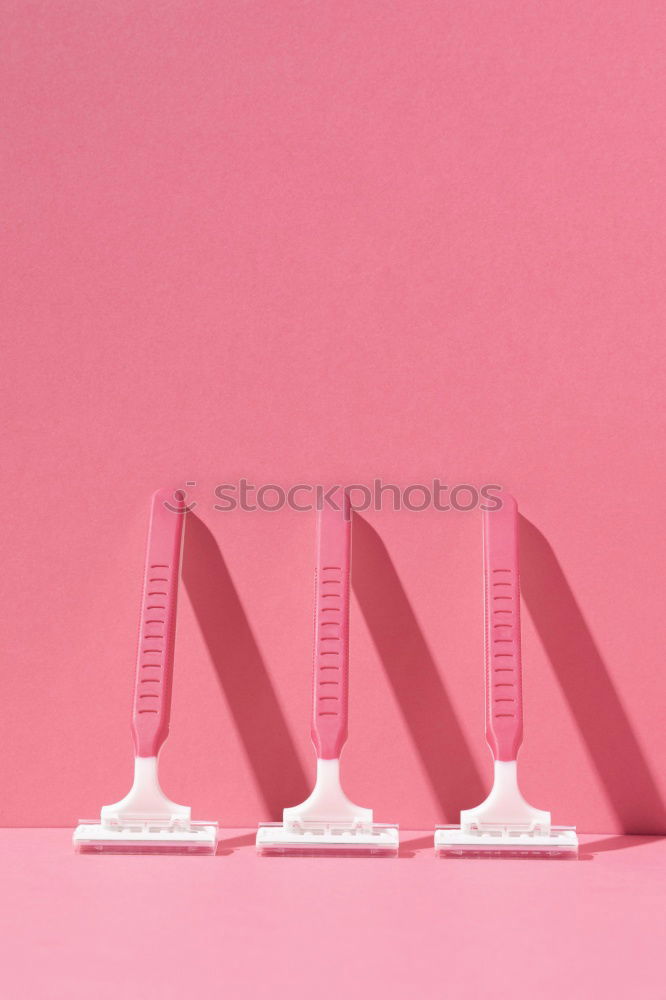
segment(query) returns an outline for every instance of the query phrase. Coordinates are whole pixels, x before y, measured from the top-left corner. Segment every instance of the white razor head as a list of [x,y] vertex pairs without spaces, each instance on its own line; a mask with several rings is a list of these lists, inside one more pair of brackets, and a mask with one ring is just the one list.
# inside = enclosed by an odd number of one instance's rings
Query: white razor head
[[82,820],[73,835],[73,847],[78,853],[183,854],[213,855],[216,851],[218,830],[216,822],[192,821],[190,807],[177,804],[166,796],[159,783],[157,758],[136,757],[135,761],[134,780],[129,793],[119,802],[102,807],[100,822]]
[[304,855],[396,857],[399,849],[399,831],[397,826],[389,824],[372,824],[361,826],[338,823],[266,823],[259,825],[256,840],[257,853],[268,856]]
[[462,857],[466,856],[543,857],[575,857],[579,849],[575,828],[552,826],[550,812],[533,807],[523,798],[518,783],[516,761],[495,761],[493,786],[487,798],[476,808],[461,811],[461,826],[442,826],[435,829],[435,851],[438,856]]
[[458,826],[440,826],[435,828],[434,847],[438,857],[483,857],[487,856],[506,857],[575,858],[578,853],[578,840],[575,829],[571,827],[551,826],[549,833],[508,827],[499,827],[495,829],[462,829]]
[[283,810],[283,823],[268,823],[259,825],[256,841],[257,852],[262,855],[278,855],[397,856],[399,847],[399,833],[396,825],[373,823],[373,810],[357,806],[345,795],[340,783],[340,767],[338,759],[318,759],[315,788],[305,802]]
[[211,855],[216,853],[218,834],[217,822],[192,822],[184,824],[145,821],[133,823],[108,824],[82,820],[73,833],[73,848],[79,853]]

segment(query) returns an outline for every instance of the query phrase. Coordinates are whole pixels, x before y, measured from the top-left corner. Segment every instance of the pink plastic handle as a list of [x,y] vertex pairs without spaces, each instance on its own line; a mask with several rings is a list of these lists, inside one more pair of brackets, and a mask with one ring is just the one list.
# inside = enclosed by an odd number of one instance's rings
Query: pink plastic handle
[[141,611],[132,728],[136,755],[140,757],[152,757],[157,755],[168,734],[171,702],[177,597],[185,508],[180,509],[179,501],[168,490],[159,490],[152,497]]
[[313,711],[311,733],[318,759],[338,759],[347,737],[348,713],[348,659],[351,528],[349,499],[341,488],[331,495],[339,510],[326,506],[317,514],[317,557],[315,577],[315,623],[313,677]]
[[518,507],[513,497],[503,493],[501,509],[483,512],[485,622],[486,636],[485,650],[486,670],[486,738],[496,760],[515,761],[522,740],[523,728],[518,529]]

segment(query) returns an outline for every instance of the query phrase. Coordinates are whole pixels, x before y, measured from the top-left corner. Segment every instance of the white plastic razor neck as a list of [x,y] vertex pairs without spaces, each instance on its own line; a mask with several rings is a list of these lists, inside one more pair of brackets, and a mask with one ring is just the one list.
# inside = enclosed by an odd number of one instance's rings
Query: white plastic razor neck
[[104,806],[101,811],[102,824],[116,825],[120,823],[141,822],[190,823],[191,809],[173,802],[163,793],[159,782],[157,757],[135,757],[134,783],[128,794],[120,801],[111,805]]
[[340,779],[340,761],[336,759],[318,759],[315,786],[310,796],[301,804],[284,810],[283,817],[284,823],[296,826],[309,823],[321,823],[357,827],[367,827],[373,824],[373,813],[371,809],[362,808],[351,802],[342,789]]
[[534,808],[523,798],[518,785],[516,761],[494,761],[494,781],[492,789],[486,800],[475,809],[461,811],[461,831],[472,832],[477,829],[482,830],[505,829],[530,832],[538,832],[549,836],[551,829],[551,816],[549,812]]

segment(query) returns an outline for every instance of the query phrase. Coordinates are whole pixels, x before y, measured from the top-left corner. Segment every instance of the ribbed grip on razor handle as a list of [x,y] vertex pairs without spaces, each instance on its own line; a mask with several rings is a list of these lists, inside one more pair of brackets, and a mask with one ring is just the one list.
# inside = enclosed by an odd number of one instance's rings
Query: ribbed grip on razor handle
[[515,760],[522,740],[523,725],[520,609],[518,530],[518,507],[513,497],[503,493],[501,509],[483,512],[485,626],[486,737],[496,760],[505,761]]
[[132,729],[136,754],[140,757],[155,757],[168,735],[171,699],[178,584],[185,510],[178,509],[179,503],[168,490],[160,490],[153,495],[148,536],[138,644]]
[[348,657],[351,537],[350,507],[348,498],[340,488],[331,497],[340,510],[326,506],[317,514],[317,546],[315,580],[315,618],[313,674],[313,710],[311,736],[319,759],[334,759],[339,757],[347,736],[348,710]]

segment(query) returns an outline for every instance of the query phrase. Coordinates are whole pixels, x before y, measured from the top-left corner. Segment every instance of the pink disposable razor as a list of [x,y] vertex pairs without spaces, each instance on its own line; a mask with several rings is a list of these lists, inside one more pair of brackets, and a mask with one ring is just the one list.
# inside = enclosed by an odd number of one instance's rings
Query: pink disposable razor
[[550,813],[533,807],[526,802],[519,789],[517,774],[517,754],[522,741],[523,725],[518,529],[518,507],[513,497],[503,493],[501,510],[483,512],[483,561],[484,565],[486,737],[494,758],[494,782],[489,797],[477,808],[462,811],[460,827],[438,827],[435,833],[435,849],[440,854],[460,855],[487,852],[498,854],[537,854],[545,856],[576,855],[578,844],[575,828],[552,826]]
[[264,854],[311,853],[315,851],[380,855],[395,855],[398,849],[398,827],[373,823],[373,810],[354,805],[344,793],[340,780],[340,755],[347,736],[348,713],[350,569],[351,547],[350,503],[347,495],[339,488],[332,497],[338,509],[327,506],[318,513],[315,583],[315,618],[311,736],[317,755],[317,767],[315,787],[308,799],[300,805],[285,809],[282,824],[260,824],[257,836],[257,850]]
[[172,685],[177,602],[185,511],[180,495],[175,502],[168,491],[157,491],[152,500],[141,609],[132,724],[135,753],[134,782],[128,795],[117,803],[102,807],[100,824],[83,821],[74,832],[74,846],[78,851],[123,853],[214,853],[217,841],[217,824],[192,822],[190,808],[172,802],[162,791],[158,777],[158,755],[168,735]]

